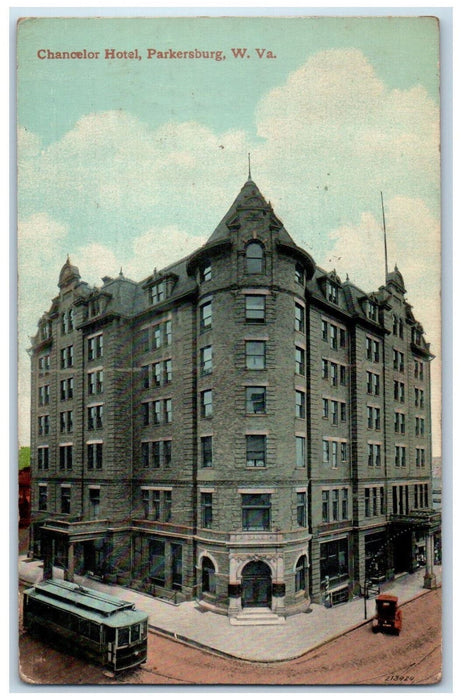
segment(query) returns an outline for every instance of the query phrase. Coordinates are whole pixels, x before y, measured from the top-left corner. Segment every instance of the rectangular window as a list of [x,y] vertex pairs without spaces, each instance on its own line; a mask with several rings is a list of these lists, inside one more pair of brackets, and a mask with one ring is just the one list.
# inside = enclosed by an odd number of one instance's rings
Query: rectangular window
[[160,400],[159,400],[152,402],[153,410],[153,421],[154,425],[158,425],[161,423],[162,413],[162,404]]
[[70,487],[61,487],[61,507],[60,512],[64,514],[70,514],[71,510],[71,491]]
[[329,377],[329,363],[327,359],[322,359],[322,378],[324,379],[328,379]]
[[329,502],[330,496],[329,491],[323,489],[322,494],[322,522],[324,523],[328,523],[330,519],[330,515],[329,510],[330,512]]
[[99,518],[100,514],[100,489],[95,487],[90,487],[89,492],[90,518],[95,519]]
[[338,489],[333,489],[331,493],[332,501],[332,520],[334,521],[338,521],[339,519],[339,493]]
[[348,518],[348,489],[343,487],[342,492],[342,496],[341,509],[342,507],[341,515],[341,519],[343,520],[347,520]]
[[338,348],[338,330],[337,326],[331,324],[330,327],[330,345],[331,349],[337,350]]
[[88,356],[88,360],[91,361],[103,357],[103,335],[99,334],[88,339],[87,344]]
[[404,434],[405,432],[405,414],[404,414],[400,412],[395,412],[394,421],[394,431],[397,433]]
[[305,349],[295,346],[295,372],[300,375],[305,376]]
[[172,359],[168,359],[164,361],[164,380],[165,384],[168,384],[172,382]]
[[165,468],[169,468],[171,466],[172,460],[172,441],[170,440],[166,440],[162,442],[163,450],[163,463]]
[[406,466],[406,448],[403,446],[395,446],[395,466],[400,467]]
[[212,303],[211,301],[204,304],[200,307],[200,327],[201,331],[209,330],[212,326]]
[[370,517],[371,516],[370,507],[370,489],[365,487],[364,492],[364,514],[366,518]]
[[305,398],[305,393],[296,389],[295,396],[295,414],[297,418],[304,419],[306,411],[305,406],[306,399]]
[[324,463],[329,463],[330,449],[329,441],[323,439],[322,444],[322,458]]
[[258,493],[256,494],[242,494],[242,524],[243,530],[249,531],[250,530],[265,531],[270,529],[271,517],[271,494]]
[[346,386],[346,366],[342,365],[340,365],[340,383],[342,386]]
[[367,393],[374,395],[379,395],[380,389],[380,379],[379,375],[371,372],[367,372]]
[[306,492],[297,492],[296,496],[297,498],[297,525],[300,527],[306,527],[307,518],[306,520],[307,505]]
[[206,375],[212,373],[212,345],[200,349],[200,371],[202,375]]
[[212,501],[212,492],[200,493],[201,501],[201,527],[208,529],[212,527],[213,518]]
[[305,456],[306,442],[306,438],[302,436],[296,436],[296,467],[305,467]]
[[333,425],[337,425],[339,421],[339,419],[338,402],[333,400],[331,402],[331,421]]
[[158,441],[156,441],[150,444],[152,444],[152,464],[153,468],[157,469],[160,468],[161,464],[161,443]]
[[49,404],[50,402],[50,387],[49,385],[39,386],[39,406],[44,406]]
[[149,298],[151,304],[156,304],[162,301],[166,298],[166,281],[164,280],[152,286],[149,291]]
[[51,355],[47,354],[38,358],[38,368],[40,373],[42,373],[46,372],[50,370],[50,356]]
[[265,296],[255,295],[246,295],[245,300],[246,321],[254,323],[265,323]]
[[43,416],[39,416],[38,419],[38,434],[41,435],[48,435],[49,433],[50,426],[49,415],[45,415]]
[[246,463],[247,467],[266,467],[266,436],[262,435],[246,435]]
[[47,490],[47,486],[45,485],[39,485],[38,500],[38,510],[41,511],[46,511],[47,509],[47,497],[48,495]]
[[207,390],[202,392],[201,393],[201,416],[204,418],[212,417],[213,413],[212,390]]
[[348,446],[346,442],[342,442],[340,443],[341,451],[341,460],[342,462],[346,462],[348,459]]
[[164,400],[164,421],[167,425],[168,424],[172,422],[172,399],[169,398]]
[[170,522],[172,518],[172,491],[163,491],[164,500],[163,498],[164,518],[164,522]]
[[295,279],[296,283],[303,285],[304,285],[305,281],[305,271],[302,265],[298,263],[295,266]]
[[335,362],[330,364],[331,372],[331,385],[333,386],[337,386],[338,384],[338,366]]
[[148,426],[150,423],[150,402],[145,402],[141,404],[143,426]]
[[329,301],[335,304],[338,304],[338,287],[334,284],[329,281],[327,281],[326,289],[328,302]]
[[60,349],[60,363],[61,369],[65,369],[73,366],[73,345]]
[[161,507],[160,502],[160,493],[162,493],[158,490],[153,490],[152,493],[152,516],[154,520],[159,521],[160,519],[160,511]]
[[378,505],[377,492],[377,488],[373,486],[372,491],[372,514],[374,517],[378,515]]
[[47,470],[49,466],[49,446],[44,446],[42,447],[38,447],[37,452],[37,466],[39,470]]
[[202,464],[202,468],[212,468],[212,436],[207,436],[205,437],[201,437],[201,450]]
[[74,385],[73,381],[73,377],[69,377],[71,378],[65,379],[60,381],[60,398],[62,401],[69,400],[73,398],[73,387]]
[[334,441],[333,440],[331,444],[332,458],[332,467],[336,468],[337,466],[338,468],[338,442]]
[[246,348],[246,369],[263,370],[266,366],[266,341],[246,341],[245,350]]
[[326,342],[328,341],[328,325],[327,321],[323,320],[321,321],[322,339],[322,340]]
[[88,408],[88,430],[102,429],[103,425],[103,406],[101,403],[100,405],[92,406]]
[[91,395],[99,394],[103,392],[103,370],[97,370],[88,374],[88,394]]
[[326,398],[322,398],[322,416],[325,420],[329,418],[329,400]]
[[102,469],[103,463],[103,443],[88,443],[87,446],[87,457],[88,469]]
[[246,414],[262,414],[266,413],[266,387],[246,387]]
[[303,306],[295,302],[295,330],[304,333],[305,331],[305,310]]
[[59,466],[60,470],[68,469],[67,470],[72,469],[72,465],[73,451],[72,445],[59,445]]

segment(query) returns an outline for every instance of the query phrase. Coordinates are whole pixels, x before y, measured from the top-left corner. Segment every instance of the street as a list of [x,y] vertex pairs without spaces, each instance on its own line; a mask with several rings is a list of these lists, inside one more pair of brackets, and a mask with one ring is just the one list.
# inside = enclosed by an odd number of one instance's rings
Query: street
[[[38,684],[97,685],[101,684],[188,685],[373,685],[416,685],[433,684],[439,682],[442,663],[441,640],[441,589],[437,588],[403,605],[403,628],[400,637],[379,633],[373,635],[370,622],[293,660],[273,663],[253,663],[216,655],[153,633],[149,634],[147,663],[137,670],[113,677],[105,670],[50,648],[19,629],[19,650],[22,681]],[[262,634],[271,634],[271,628],[261,627]]]

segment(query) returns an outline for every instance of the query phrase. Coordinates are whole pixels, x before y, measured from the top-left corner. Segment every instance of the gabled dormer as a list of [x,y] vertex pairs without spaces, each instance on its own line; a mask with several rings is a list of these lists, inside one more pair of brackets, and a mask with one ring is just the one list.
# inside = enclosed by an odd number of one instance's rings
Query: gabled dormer
[[145,291],[147,306],[153,306],[165,301],[172,295],[174,287],[178,280],[178,276],[170,271],[165,274],[159,273],[154,269],[153,274],[146,280],[142,286]]

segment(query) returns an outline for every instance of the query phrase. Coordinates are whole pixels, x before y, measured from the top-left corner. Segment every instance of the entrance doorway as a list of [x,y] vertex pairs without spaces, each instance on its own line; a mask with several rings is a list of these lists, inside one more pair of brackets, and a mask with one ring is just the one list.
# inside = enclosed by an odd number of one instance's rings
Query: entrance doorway
[[265,563],[261,561],[252,561],[245,566],[242,573],[242,607],[271,607],[271,588],[272,584],[270,567]]

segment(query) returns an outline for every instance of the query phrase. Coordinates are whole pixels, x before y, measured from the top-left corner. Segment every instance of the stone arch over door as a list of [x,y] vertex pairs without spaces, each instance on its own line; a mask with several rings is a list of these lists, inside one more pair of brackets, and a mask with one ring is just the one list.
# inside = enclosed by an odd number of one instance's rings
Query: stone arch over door
[[271,608],[272,598],[272,571],[270,566],[265,562],[261,560],[253,560],[248,562],[244,566],[241,573],[242,607],[267,607]]

